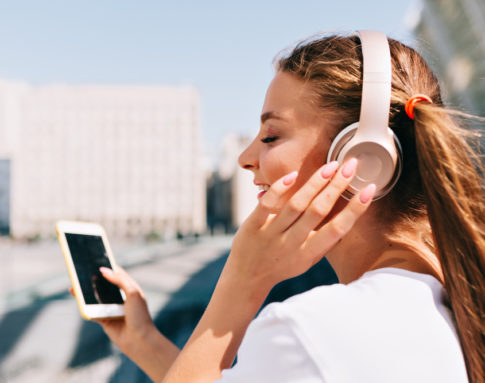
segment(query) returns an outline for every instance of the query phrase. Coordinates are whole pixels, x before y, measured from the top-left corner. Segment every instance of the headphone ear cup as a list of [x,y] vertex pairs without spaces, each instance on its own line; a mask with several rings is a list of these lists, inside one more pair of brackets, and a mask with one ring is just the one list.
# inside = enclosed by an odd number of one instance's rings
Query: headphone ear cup
[[[345,146],[354,136],[358,128],[358,121],[348,126],[341,131],[339,133],[332,142],[327,157],[327,162],[338,160],[339,153],[341,153]],[[341,165],[342,162],[339,161]]]
[[359,163],[356,174],[348,188],[343,194],[344,198],[349,199],[367,185],[373,182],[376,186],[376,192],[374,198],[376,200],[384,196],[390,191],[397,181],[400,175],[402,166],[402,150],[398,139],[395,135],[392,130],[388,128],[388,132],[390,136],[389,142],[378,142],[362,138],[356,135],[359,123],[354,123],[343,130],[339,133],[332,143],[327,157],[329,162],[335,160],[342,164],[347,158],[354,157],[358,159]]

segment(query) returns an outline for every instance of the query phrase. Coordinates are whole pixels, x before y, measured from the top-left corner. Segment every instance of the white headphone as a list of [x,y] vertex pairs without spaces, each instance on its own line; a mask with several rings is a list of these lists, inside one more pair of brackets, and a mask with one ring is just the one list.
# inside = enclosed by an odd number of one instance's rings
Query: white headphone
[[375,31],[358,31],[361,40],[363,60],[363,79],[361,109],[359,121],[352,124],[341,131],[332,143],[327,158],[327,162],[336,160],[341,164],[349,157],[356,157],[359,161],[356,174],[348,189],[344,192],[343,197],[349,199],[366,185],[374,182],[376,186],[375,200],[384,196],[390,191],[397,181],[401,172],[402,164],[402,150],[398,139],[388,126],[391,91],[391,59],[388,41],[385,34]]

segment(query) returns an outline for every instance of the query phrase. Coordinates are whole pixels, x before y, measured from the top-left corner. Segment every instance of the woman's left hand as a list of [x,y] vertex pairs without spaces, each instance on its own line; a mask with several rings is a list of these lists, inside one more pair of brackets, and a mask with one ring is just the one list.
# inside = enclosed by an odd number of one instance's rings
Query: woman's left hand
[[297,175],[293,173],[275,182],[261,199],[257,207],[240,228],[234,239],[231,252],[206,310],[193,333],[165,378],[164,383],[213,381],[219,378],[223,369],[230,367],[248,326],[272,287],[278,282],[301,274],[323,257],[351,228],[356,221],[367,209],[375,190],[373,184],[366,187],[335,215],[328,217],[335,204],[354,176],[357,161],[351,158],[337,171],[338,164],[331,163],[318,170],[289,200],[285,195],[294,183]]
[[355,173],[357,165],[357,159],[349,159],[339,170],[336,162],[327,164],[314,173],[308,181],[288,199],[285,195],[294,183],[298,174],[292,173],[276,181],[261,199],[258,205],[241,227],[234,238],[231,254],[224,270],[227,277],[245,280],[248,285],[261,290],[261,294],[266,294],[278,282],[301,274],[324,257],[327,252],[349,231],[360,216],[366,211],[375,192],[375,185],[369,185],[351,199],[342,210],[331,217],[328,217],[338,199],[350,183]]

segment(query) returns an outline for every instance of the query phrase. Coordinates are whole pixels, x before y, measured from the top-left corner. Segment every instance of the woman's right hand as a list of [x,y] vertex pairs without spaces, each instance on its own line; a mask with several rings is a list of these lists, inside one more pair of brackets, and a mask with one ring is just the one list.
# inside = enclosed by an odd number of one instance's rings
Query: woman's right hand
[[124,291],[126,298],[124,306],[125,316],[120,318],[95,319],[102,327],[111,340],[125,353],[129,355],[131,350],[136,347],[135,343],[147,337],[149,333],[156,329],[149,312],[145,296],[141,288],[135,280],[120,266],[116,266],[115,270],[103,267],[100,270],[104,278]]
[[114,284],[124,291],[126,298],[124,305],[125,314],[122,318],[99,319],[92,320],[101,325],[108,336],[120,349],[127,356],[148,374],[153,381],[161,381],[178,355],[180,351],[172,342],[158,331],[151,318],[145,296],[141,288],[133,278],[122,268],[118,266],[114,271],[108,268],[99,268],[105,279]]

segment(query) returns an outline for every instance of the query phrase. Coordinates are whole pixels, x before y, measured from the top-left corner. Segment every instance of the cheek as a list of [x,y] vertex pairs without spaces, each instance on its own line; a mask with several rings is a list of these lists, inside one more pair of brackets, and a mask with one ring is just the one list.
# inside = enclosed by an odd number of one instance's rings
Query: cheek
[[309,135],[300,137],[300,139],[289,140],[273,147],[268,147],[261,152],[259,160],[261,174],[267,183],[272,183],[285,175],[297,170],[299,175],[293,188],[300,188],[315,171],[325,163],[325,156],[328,145],[326,141],[322,142],[322,137]]
[[287,174],[299,169],[301,165],[301,161],[285,148],[281,145],[276,147],[267,149],[267,151],[263,152],[260,158],[260,170],[266,181],[270,184]]

